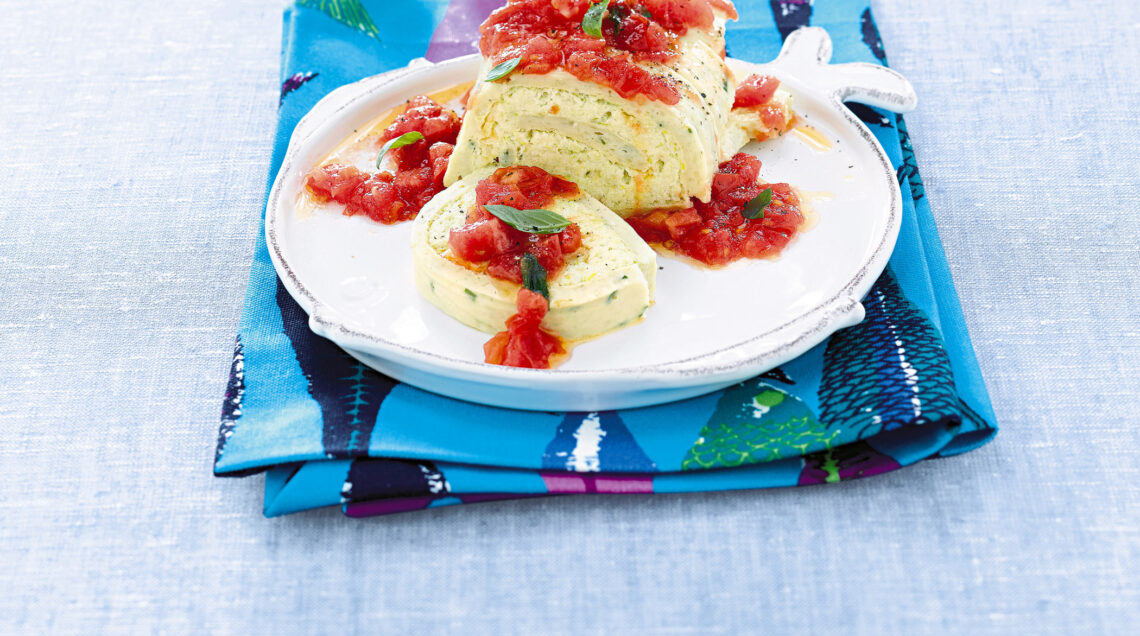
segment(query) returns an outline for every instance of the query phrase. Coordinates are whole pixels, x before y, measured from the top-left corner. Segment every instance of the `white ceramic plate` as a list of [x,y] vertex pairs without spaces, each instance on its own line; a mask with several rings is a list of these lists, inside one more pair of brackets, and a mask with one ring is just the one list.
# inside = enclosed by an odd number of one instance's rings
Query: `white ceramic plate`
[[401,381],[456,398],[505,407],[539,410],[591,410],[624,408],[671,401],[715,390],[755,375],[798,356],[840,328],[856,324],[864,317],[860,300],[886,265],[900,228],[901,200],[893,169],[873,135],[841,103],[850,99],[900,112],[912,109],[917,101],[907,81],[891,70],[867,64],[828,65],[832,44],[823,29],[809,28],[792,33],[776,61],[764,66],[729,60],[739,78],[755,72],[775,75],[794,96],[796,113],[826,137],[832,148],[823,152],[794,133],[746,148],[764,162],[760,177],[771,182],[789,181],[807,194],[818,215],[817,223],[773,261],[742,261],[720,270],[701,269],[661,256],[656,302],[640,324],[576,346],[567,362],[555,370],[517,369],[484,364],[482,346],[489,336],[461,325],[419,296],[413,284],[409,223],[388,226],[331,212],[300,215],[294,207],[306,172],[356,128],[415,94],[434,92],[475,78],[480,59],[473,55],[436,64],[423,61],[340,88],[326,97],[298,124],[267,203],[266,231],[270,254],[284,285],[310,316],[310,327],[369,365]]

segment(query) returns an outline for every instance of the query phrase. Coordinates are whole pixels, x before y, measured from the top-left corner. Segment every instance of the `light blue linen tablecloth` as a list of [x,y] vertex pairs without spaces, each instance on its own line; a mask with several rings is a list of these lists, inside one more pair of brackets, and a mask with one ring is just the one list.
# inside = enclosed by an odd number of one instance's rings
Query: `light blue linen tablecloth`
[[570,632],[1132,633],[1140,622],[1140,420],[1140,276],[1137,272],[1140,184],[1140,6],[1133,0],[1031,3],[874,0],[873,5],[894,66],[914,81],[923,104],[907,120],[1002,434],[994,443],[973,453],[839,486],[749,493],[572,498],[443,509],[361,523],[322,511],[267,520],[249,503],[261,496],[261,480],[218,480],[211,476],[218,407],[254,243],[278,95],[280,4],[255,2],[83,3],[46,0],[0,5],[0,181],[9,191],[0,204],[0,580],[0,633],[329,633],[385,631]]

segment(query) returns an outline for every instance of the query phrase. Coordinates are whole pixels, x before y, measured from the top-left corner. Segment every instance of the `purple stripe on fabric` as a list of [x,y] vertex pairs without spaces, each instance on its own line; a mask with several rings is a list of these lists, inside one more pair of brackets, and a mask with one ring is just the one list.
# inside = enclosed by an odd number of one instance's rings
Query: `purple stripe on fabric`
[[476,52],[479,26],[493,10],[504,4],[505,0],[451,0],[444,17],[432,36],[426,56],[429,61],[436,62]]
[[384,499],[355,503],[345,504],[344,513],[347,517],[357,518],[384,515],[426,509],[438,497],[410,497],[412,498]]
[[653,494],[653,481],[651,476],[604,474],[606,475],[585,475],[569,473],[561,473],[541,472],[541,476],[549,493],[554,494],[577,494],[588,493],[611,494]]
[[596,492],[607,494],[653,494],[653,481],[651,477],[615,476],[602,477],[598,476],[595,482]]

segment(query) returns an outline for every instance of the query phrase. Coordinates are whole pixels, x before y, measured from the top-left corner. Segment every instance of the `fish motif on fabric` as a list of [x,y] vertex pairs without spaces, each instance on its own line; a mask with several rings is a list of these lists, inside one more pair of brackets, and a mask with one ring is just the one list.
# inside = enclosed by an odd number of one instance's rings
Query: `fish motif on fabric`
[[279,106],[283,104],[286,96],[299,88],[306,83],[319,75],[317,72],[298,72],[290,76],[282,83],[279,101]]
[[868,47],[879,62],[886,65],[887,61],[885,50],[870,7],[867,7],[861,15],[860,22],[862,36],[862,40]]
[[322,12],[340,23],[358,30],[380,42],[379,30],[369,14],[367,10],[359,0],[297,0],[296,5],[316,10]]
[[220,460],[224,452],[225,444],[233,433],[242,414],[242,400],[245,394],[244,371],[244,354],[240,334],[235,338],[235,345],[229,378],[226,389],[224,398],[215,456],[215,465]]
[[891,116],[884,111],[880,111],[860,103],[852,102],[845,102],[845,106],[863,122],[870,125],[875,125],[888,128],[892,126]]
[[823,424],[799,398],[771,384],[753,379],[731,387],[722,395],[713,414],[701,430],[698,438],[686,454],[682,462],[682,470],[698,470],[731,467],[772,461],[830,447],[838,438],[841,433],[840,429]]
[[810,454],[803,457],[803,465],[797,485],[806,485],[832,483],[879,474],[896,470],[902,467],[896,459],[877,451],[865,442],[859,441],[823,451]]
[[824,368],[819,391],[821,418],[832,426],[854,432],[857,440],[906,426],[960,420],[950,363],[937,330],[927,316],[907,299],[889,267],[875,284],[863,302],[867,317],[860,324],[838,331],[829,338],[824,355]]
[[[895,115],[902,154],[902,162],[895,172],[900,186],[909,182],[912,197],[916,203],[925,197],[924,187],[911,141],[902,115]],[[862,13],[860,21],[863,42],[880,63],[887,64],[887,59],[884,47],[870,8],[868,8]],[[862,105],[846,104],[862,121],[887,127],[891,125],[890,119],[879,111]]]
[[813,10],[814,0],[770,0],[769,2],[775,22],[782,39],[786,39],[790,33],[801,27],[809,26]]
[[616,411],[602,411],[589,413],[575,412],[567,413],[556,430],[554,438],[547,445],[542,460],[542,467],[579,472],[617,471],[622,472],[657,472],[657,466],[640,447]]
[[324,451],[329,458],[344,458],[366,456],[380,406],[397,382],[358,362],[332,342],[313,333],[308,324],[308,317],[278,279],[276,298],[281,314],[284,331],[290,342],[302,371],[308,382],[308,392],[318,402],[322,415],[322,442]]

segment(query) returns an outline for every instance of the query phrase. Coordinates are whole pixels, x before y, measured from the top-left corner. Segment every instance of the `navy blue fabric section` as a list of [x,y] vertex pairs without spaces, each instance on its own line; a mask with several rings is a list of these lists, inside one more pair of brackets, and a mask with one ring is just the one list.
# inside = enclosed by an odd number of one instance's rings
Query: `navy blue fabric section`
[[781,37],[785,39],[796,29],[810,25],[813,10],[812,5],[814,0],[768,0],[775,21]]
[[365,501],[379,498],[402,497],[443,496],[448,490],[446,480],[434,463],[380,458],[368,458],[353,461],[341,493],[347,501]]
[[381,403],[395,385],[394,381],[357,361],[332,342],[313,333],[308,324],[308,317],[278,279],[276,300],[281,312],[284,329],[307,381],[309,394],[319,403],[322,417],[322,444],[325,454],[331,458],[363,457],[367,455],[373,429]]

